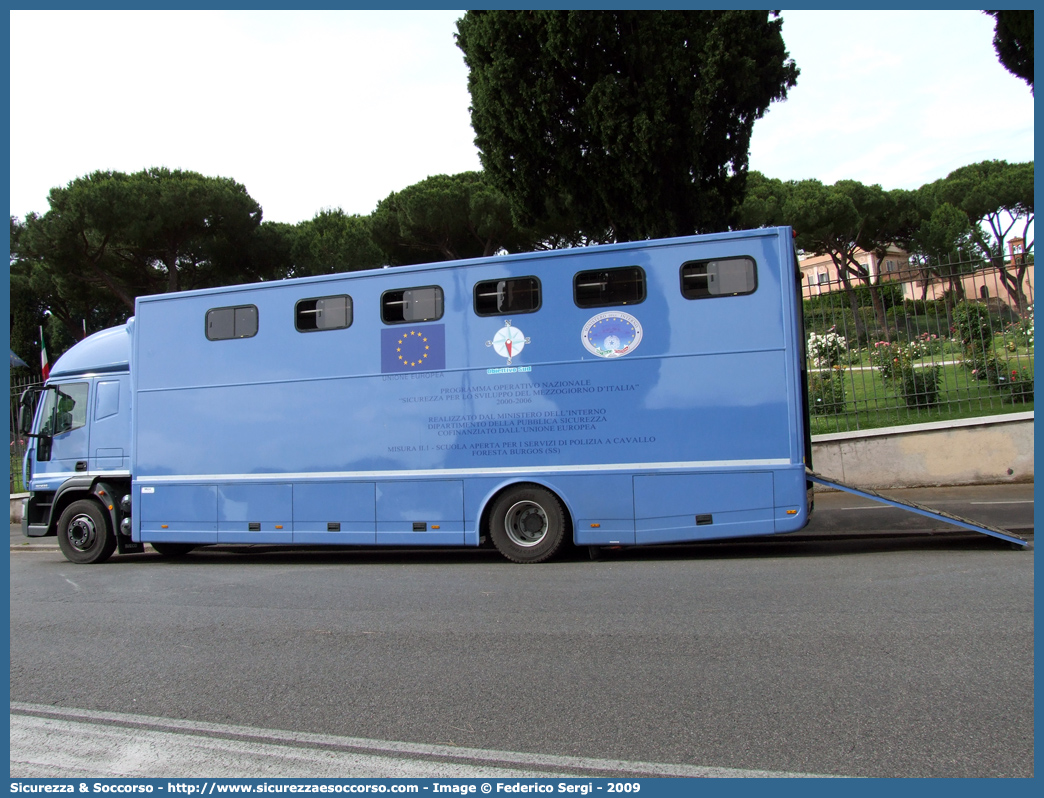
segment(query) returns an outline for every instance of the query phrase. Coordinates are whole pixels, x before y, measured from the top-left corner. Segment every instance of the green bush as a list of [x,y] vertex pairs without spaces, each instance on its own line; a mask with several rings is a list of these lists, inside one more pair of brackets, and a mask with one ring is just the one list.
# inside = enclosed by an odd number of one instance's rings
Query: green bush
[[859,312],[863,325],[866,331],[868,340],[883,337],[883,331],[878,323],[876,315],[872,307],[860,307]]
[[945,306],[943,302],[912,300],[906,300],[903,304],[892,307],[886,312],[886,320],[889,328],[898,331],[898,335],[913,338],[930,335],[949,337],[949,325]]
[[991,386],[996,386],[1005,380],[1001,379],[1002,367],[998,359],[992,353],[976,352],[963,358],[962,363],[969,372],[972,378],[980,382],[985,381]]
[[889,327],[894,327],[900,329],[904,329],[909,322],[908,320],[914,319],[916,315],[903,305],[897,305],[887,310],[886,315],[886,321]]
[[[895,281],[891,281],[877,285],[877,291],[886,310],[893,307],[902,305],[904,298],[902,284]],[[855,286],[858,303],[860,307],[872,307],[871,288],[861,283]]]
[[916,359],[942,353],[946,340],[934,334],[924,333],[916,337],[911,337],[908,346],[912,357]]
[[842,369],[837,368],[827,372],[809,374],[808,380],[809,404],[810,413],[814,415],[837,415],[845,412],[845,394],[844,373]]
[[903,302],[895,308],[895,312],[913,316],[924,315],[924,301],[904,298]]
[[910,356],[898,342],[877,341],[869,350],[870,362],[878,371],[887,383],[899,378],[905,369],[909,367]]
[[900,390],[907,407],[917,409],[935,407],[939,401],[941,369],[937,366],[929,366],[920,368],[909,368],[904,370],[901,377]]
[[999,298],[992,298],[985,302],[989,311],[992,328],[994,332],[1000,332],[1006,327],[1020,321],[1020,317],[1012,307]]
[[1026,317],[1011,323],[1005,329],[1005,344],[1008,351],[1013,352],[1020,346],[1028,348],[1033,348],[1034,324],[1033,305],[1029,305]]
[[989,347],[993,334],[989,310],[985,305],[975,302],[962,302],[955,307],[953,313],[954,331],[963,349],[969,354],[975,351],[982,351]]
[[1025,369],[1020,370],[1012,370],[1009,375],[1002,377],[1003,382],[999,387],[1007,389],[1004,399],[1013,403],[1024,403],[1034,401],[1034,385],[1033,376]]
[[803,313],[806,336],[813,332],[823,335],[832,330],[848,337],[855,329],[854,318],[843,293],[838,292],[833,294],[825,294],[805,300],[803,304]]

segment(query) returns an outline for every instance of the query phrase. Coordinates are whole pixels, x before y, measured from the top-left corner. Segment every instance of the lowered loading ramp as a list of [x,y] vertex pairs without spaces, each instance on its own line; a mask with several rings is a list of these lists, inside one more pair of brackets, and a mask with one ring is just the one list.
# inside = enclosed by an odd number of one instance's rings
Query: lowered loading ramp
[[836,489],[943,522],[1000,539],[1022,548],[1028,547],[1028,541],[1021,537],[1003,529],[986,525],[943,511],[930,508],[911,502],[888,498],[868,489],[856,488],[807,470],[807,478],[814,483]]

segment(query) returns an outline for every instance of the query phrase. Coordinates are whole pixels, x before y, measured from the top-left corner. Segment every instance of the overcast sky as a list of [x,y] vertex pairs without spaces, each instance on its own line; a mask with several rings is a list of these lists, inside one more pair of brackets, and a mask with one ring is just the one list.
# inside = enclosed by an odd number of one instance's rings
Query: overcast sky
[[[265,220],[297,223],[327,207],[367,215],[383,197],[432,175],[480,169],[468,112],[467,71],[453,37],[458,12],[11,11],[11,214],[47,211],[47,191],[96,170],[137,171],[157,165],[234,178],[263,206]],[[846,177],[891,188],[916,188],[966,164],[993,158],[1016,162],[1033,160],[1033,98],[1027,85],[1000,66],[992,46],[993,20],[977,11],[783,11],[783,36],[802,74],[787,101],[775,105],[755,126],[749,167],[782,179],[817,178],[829,184]]]

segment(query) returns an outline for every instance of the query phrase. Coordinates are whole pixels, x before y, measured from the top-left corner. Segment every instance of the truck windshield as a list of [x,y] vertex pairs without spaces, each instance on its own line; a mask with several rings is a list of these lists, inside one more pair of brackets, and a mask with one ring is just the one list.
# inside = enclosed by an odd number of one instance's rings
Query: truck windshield
[[56,386],[54,390],[46,390],[41,415],[41,433],[45,435],[57,435],[85,426],[87,415],[88,383],[70,383]]

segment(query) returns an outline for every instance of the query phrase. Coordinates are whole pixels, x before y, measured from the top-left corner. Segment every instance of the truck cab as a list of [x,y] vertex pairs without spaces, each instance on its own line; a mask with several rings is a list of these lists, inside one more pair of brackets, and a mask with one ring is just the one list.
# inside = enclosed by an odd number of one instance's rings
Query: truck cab
[[131,542],[128,523],[121,534],[121,523],[129,514],[129,499],[121,510],[121,500],[130,493],[131,391],[129,366],[132,322],[97,333],[74,345],[56,362],[44,387],[27,391],[20,400],[19,427],[30,439],[23,466],[23,477],[30,493],[23,512],[22,531],[28,537],[56,535],[65,556],[77,562],[102,561],[118,548],[121,553],[142,550],[142,544]]

